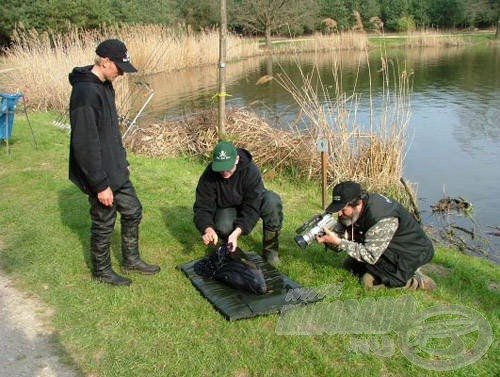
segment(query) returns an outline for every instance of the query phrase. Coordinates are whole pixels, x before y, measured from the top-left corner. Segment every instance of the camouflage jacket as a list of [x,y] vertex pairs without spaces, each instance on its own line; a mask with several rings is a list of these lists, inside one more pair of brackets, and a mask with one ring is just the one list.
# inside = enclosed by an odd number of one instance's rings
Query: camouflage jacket
[[395,233],[399,224],[397,217],[388,217],[380,220],[366,232],[364,242],[362,243],[352,240],[352,234],[349,234],[347,229],[340,244],[337,249],[343,250],[347,252],[347,254],[359,261],[374,265],[387,248]]

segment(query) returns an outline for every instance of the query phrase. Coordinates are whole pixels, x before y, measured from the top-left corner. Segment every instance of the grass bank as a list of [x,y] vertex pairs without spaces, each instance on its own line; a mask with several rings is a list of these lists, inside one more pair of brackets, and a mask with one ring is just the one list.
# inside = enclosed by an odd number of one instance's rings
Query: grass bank
[[[331,333],[323,335],[297,336],[276,334],[279,315],[272,315],[228,323],[196,290],[175,266],[204,255],[205,250],[192,223],[192,206],[196,182],[204,166],[201,162],[187,158],[157,158],[129,155],[133,180],[144,208],[144,217],[141,227],[141,248],[144,259],[161,264],[162,272],[154,277],[133,276],[133,284],[128,288],[118,288],[91,282],[88,263],[89,225],[87,200],[67,179],[68,134],[51,125],[56,113],[29,114],[39,148],[35,148],[23,113],[16,115],[9,155],[3,142],[0,146],[0,263],[4,271],[14,278],[20,288],[37,295],[55,310],[52,320],[56,333],[54,341],[65,358],[86,376],[312,376],[498,376],[499,354],[497,338],[499,330],[499,268],[490,262],[461,254],[453,250],[438,248],[430,275],[437,281],[438,289],[432,292],[410,292],[419,312],[439,304],[453,304],[467,307],[484,317],[493,330],[493,342],[479,360],[463,368],[441,371],[415,364],[402,354],[396,333],[368,334]],[[352,300],[366,304],[368,299],[398,299],[407,293],[395,290],[365,291],[354,278],[340,268],[344,255],[328,253],[315,243],[303,251],[297,247],[293,239],[295,228],[311,215],[321,210],[321,194],[318,186],[288,181],[277,176],[265,184],[281,194],[284,202],[285,218],[281,241],[283,272],[303,285],[313,287],[335,284],[341,287],[338,297],[327,298],[330,303]],[[260,250],[260,230],[259,225],[251,235],[243,238],[240,246],[246,250]],[[436,340],[444,349],[439,358],[462,352],[455,338]],[[115,232],[111,248],[114,266],[119,264],[119,233]],[[474,343],[474,330],[463,346],[469,349]],[[336,322],[338,313],[332,312],[329,318]],[[419,319],[418,313],[407,313]],[[465,352],[461,360],[470,357]]]
[[379,35],[373,34],[368,37],[369,44],[371,47],[382,45],[386,48],[399,47],[409,48],[408,49],[425,47],[442,48],[459,47],[467,45],[486,45],[494,42],[495,38],[495,30],[473,31],[454,31],[425,30],[421,31],[415,31],[406,33],[388,34]]

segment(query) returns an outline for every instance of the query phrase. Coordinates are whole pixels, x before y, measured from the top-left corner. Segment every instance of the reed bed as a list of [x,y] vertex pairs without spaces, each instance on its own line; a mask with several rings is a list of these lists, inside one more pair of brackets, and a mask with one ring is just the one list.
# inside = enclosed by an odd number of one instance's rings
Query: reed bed
[[364,33],[349,31],[347,32],[325,35],[318,33],[314,34],[312,37],[286,40],[278,42],[273,45],[273,52],[286,53],[306,52],[311,51],[317,52],[334,51],[365,51],[369,46],[368,35]]
[[[248,149],[266,178],[284,175],[296,179],[320,182],[322,174],[321,167],[321,154],[316,151],[317,128],[313,126],[303,131],[275,129],[249,108],[228,109],[226,120],[226,139],[233,141],[236,146]],[[400,182],[402,166],[402,142],[400,133],[397,140],[385,139],[374,133],[370,134],[346,129],[339,133],[332,130],[327,134],[329,144],[335,145],[330,151],[327,175],[329,187],[345,179],[359,180],[368,189],[383,192],[396,198],[409,207],[415,190],[411,185],[403,186]],[[141,126],[130,132],[125,141],[129,149],[137,154],[146,155],[154,158],[187,156],[210,161],[213,148],[219,139],[216,128],[217,114],[213,109],[202,113],[176,120],[165,121]]]
[[360,51],[364,51],[369,48],[369,44],[368,37],[366,33],[351,32],[345,32],[341,34],[338,33],[329,35],[315,34],[314,37],[314,41],[315,51],[349,50]]
[[[22,91],[31,110],[48,110],[53,109],[63,112],[67,107],[69,94],[71,89],[67,77],[73,67],[92,64],[96,45],[105,38],[119,38],[126,42],[133,62],[139,71],[136,77],[200,66],[212,65],[216,66],[219,58],[219,31],[214,29],[195,33],[188,27],[169,28],[162,25],[135,25],[103,26],[93,30],[82,30],[75,28],[64,34],[49,31],[41,33],[20,28],[14,31],[12,45],[2,51],[5,69],[1,72],[0,81],[4,91]],[[273,48],[274,53],[295,53],[299,51],[365,50],[368,42],[367,35],[358,33],[345,33],[326,36],[316,35],[312,38],[292,40],[286,43],[276,43]],[[238,35],[229,33],[227,37],[227,46],[226,61],[231,62],[265,54],[264,50],[259,47],[259,40],[255,38],[243,38]],[[135,89],[129,87],[127,80],[117,80],[116,85],[118,106],[126,109],[130,92]]]
[[[291,173],[297,176],[310,178],[320,165],[320,158],[311,152],[315,147],[315,140],[311,139],[310,135],[303,135],[287,130],[278,130],[272,127],[251,110],[244,108],[234,108],[227,111],[225,120],[226,132],[225,138],[232,141],[236,146],[248,149],[256,162],[267,176],[279,173]],[[216,126],[218,119],[217,113],[211,109],[202,113],[176,120],[154,123],[136,128],[125,140],[129,148],[137,154],[143,154],[152,157],[177,156],[195,156],[209,161],[214,146],[219,139]]]
[[465,45],[464,39],[453,35],[448,33],[443,34],[435,30],[421,30],[423,31],[410,32],[407,34],[407,38],[405,40],[405,47],[409,48],[428,47],[457,47]]
[[[370,81],[377,75],[383,83],[380,103],[375,104],[370,96],[368,103],[370,114],[367,124],[361,124],[357,114],[360,106],[360,97],[354,86],[348,93],[343,86],[341,74],[342,62],[333,62],[331,73],[336,84],[334,89],[323,86],[319,73],[314,69],[308,73],[301,70],[301,79],[292,78],[284,74],[278,75],[275,79],[285,90],[291,94],[300,107],[305,123],[309,126],[304,130],[295,131],[308,134],[310,139],[315,140],[320,138],[327,141],[329,153],[329,162],[328,179],[332,184],[347,179],[357,180],[369,189],[393,194],[399,198],[405,198],[404,188],[399,182],[402,175],[403,162],[405,151],[406,133],[411,114],[412,72],[406,71],[405,67],[399,67],[397,62],[381,58],[380,66],[370,74]],[[366,55],[366,64],[370,64]]]
[[[145,75],[216,63],[218,59],[218,44],[219,34],[217,30],[212,30],[196,33],[187,28],[180,27],[175,29],[168,28],[162,25],[125,25],[108,27],[104,26],[98,29],[83,31],[76,28],[64,34],[47,32],[39,33],[33,30],[17,29],[14,34],[12,46],[3,51],[5,67],[14,69],[3,71],[0,80],[5,91],[22,91],[32,110],[46,110],[53,109],[64,112],[67,107],[70,89],[67,76],[73,67],[92,64],[97,44],[106,38],[118,38],[126,42],[134,65],[139,69],[138,75]],[[236,35],[228,35],[227,61],[240,59],[261,54],[257,39],[242,38]],[[126,107],[130,94],[127,80],[117,80],[116,87],[118,96],[117,101],[120,108]]]

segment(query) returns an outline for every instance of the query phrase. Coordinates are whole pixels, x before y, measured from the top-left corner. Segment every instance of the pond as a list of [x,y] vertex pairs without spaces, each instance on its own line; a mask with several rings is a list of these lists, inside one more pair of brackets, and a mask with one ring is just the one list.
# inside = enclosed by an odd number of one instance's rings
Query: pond
[[[486,241],[490,259],[498,263],[500,246],[500,223],[497,212],[500,208],[500,68],[500,45],[482,47],[434,48],[388,51],[385,55],[414,75],[411,99],[411,117],[408,128],[407,151],[404,162],[404,178],[417,186],[419,205],[425,224],[442,224],[443,219],[432,212],[431,205],[444,197],[463,198],[473,205],[472,217],[445,216],[447,223],[476,232]],[[366,64],[367,57],[362,54],[306,54],[276,58],[257,58],[227,65],[226,107],[250,106],[264,116],[273,127],[287,127],[287,123],[296,118],[299,108],[289,94],[273,81],[257,86],[258,79],[264,75],[284,71],[292,77],[298,77],[298,66],[307,72],[316,65],[325,86],[333,85],[332,67],[335,61],[342,61],[342,83],[345,91],[359,93],[367,99],[370,88],[369,79],[380,65],[380,57],[369,55],[370,65]],[[143,116],[164,119],[196,112],[210,107],[217,109],[217,67],[210,67],[153,76],[146,78],[156,93]],[[368,113],[367,102],[361,102],[358,118],[361,122]],[[377,96],[380,80],[372,80],[372,93]]]

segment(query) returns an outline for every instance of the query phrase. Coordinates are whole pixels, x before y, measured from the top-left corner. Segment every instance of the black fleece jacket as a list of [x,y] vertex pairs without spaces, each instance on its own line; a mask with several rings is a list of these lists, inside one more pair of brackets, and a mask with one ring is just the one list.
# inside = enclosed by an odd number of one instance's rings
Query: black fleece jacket
[[199,180],[196,190],[196,199],[193,207],[194,213],[194,222],[198,230],[202,233],[208,227],[212,227],[216,230],[215,223],[215,213],[217,208],[228,208],[232,207],[237,209],[237,216],[233,226],[242,228],[242,234],[249,234],[254,227],[260,216],[260,209],[264,187],[260,171],[253,161],[251,153],[242,148],[238,148],[239,162],[236,170],[230,178],[224,179],[218,172],[214,172],[210,163],[203,172]]
[[128,164],[125,151],[122,142],[115,102],[115,93],[111,82],[107,81],[103,82],[91,71],[92,65],[83,67],[76,67],[69,75],[69,81],[72,86],[69,111],[70,111],[71,134],[69,164],[69,179],[84,192],[90,195],[95,195],[109,186],[113,191],[121,187],[129,178]]

